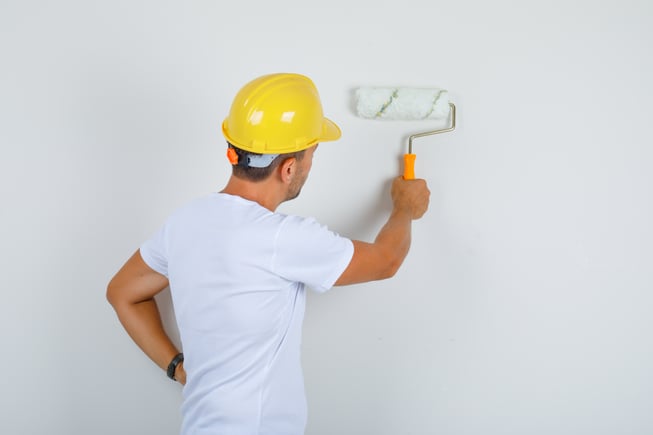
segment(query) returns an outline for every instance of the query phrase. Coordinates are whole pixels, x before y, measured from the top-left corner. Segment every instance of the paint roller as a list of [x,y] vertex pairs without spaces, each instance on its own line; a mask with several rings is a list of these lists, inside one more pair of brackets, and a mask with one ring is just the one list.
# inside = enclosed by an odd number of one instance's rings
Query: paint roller
[[368,119],[393,120],[430,120],[450,118],[450,125],[444,128],[416,133],[409,136],[408,153],[404,155],[404,179],[415,179],[414,167],[416,155],[412,151],[412,142],[416,138],[453,131],[456,125],[456,106],[449,101],[448,91],[442,89],[369,87],[361,87],[355,91],[357,116]]

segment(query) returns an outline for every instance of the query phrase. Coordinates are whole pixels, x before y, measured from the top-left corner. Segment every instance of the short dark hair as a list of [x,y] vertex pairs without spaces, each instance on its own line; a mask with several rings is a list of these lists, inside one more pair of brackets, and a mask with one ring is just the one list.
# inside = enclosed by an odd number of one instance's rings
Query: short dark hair
[[[239,178],[254,182],[262,181],[268,178],[277,167],[284,161],[289,158],[295,158],[300,162],[303,158],[306,150],[296,152],[280,154],[266,167],[261,168],[242,165],[232,165],[232,174]],[[254,153],[239,148],[227,142],[228,146],[234,149],[239,158],[239,161],[247,161],[247,156],[255,156],[262,155],[259,153]]]

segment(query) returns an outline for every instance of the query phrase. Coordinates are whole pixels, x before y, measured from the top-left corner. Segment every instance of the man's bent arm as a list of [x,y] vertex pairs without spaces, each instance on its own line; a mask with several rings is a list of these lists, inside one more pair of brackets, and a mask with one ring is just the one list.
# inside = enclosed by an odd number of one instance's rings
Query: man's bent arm
[[362,241],[354,240],[354,253],[349,265],[336,282],[335,286],[339,286],[390,278],[395,274],[408,252],[411,236],[411,219],[409,215],[394,211],[387,222],[381,230],[373,243],[367,243]]
[[[143,260],[138,250],[125,264],[112,279],[107,288],[107,298],[115,310],[123,326],[135,343],[163,370],[167,370],[168,365],[174,357],[179,352],[166,333],[163,326],[158,308],[153,297],[168,286],[168,278],[151,269]],[[185,372],[181,363],[175,373],[175,377],[180,383],[185,384]]]
[[393,210],[387,222],[382,228],[373,243],[368,243],[360,241],[353,241],[354,247],[354,253],[349,265],[336,282],[336,286],[345,285],[389,278],[395,274],[403,262],[408,252],[411,241],[411,228],[412,220],[420,218],[428,209],[429,197],[430,193],[424,180],[405,180],[398,178],[393,181],[392,192]]

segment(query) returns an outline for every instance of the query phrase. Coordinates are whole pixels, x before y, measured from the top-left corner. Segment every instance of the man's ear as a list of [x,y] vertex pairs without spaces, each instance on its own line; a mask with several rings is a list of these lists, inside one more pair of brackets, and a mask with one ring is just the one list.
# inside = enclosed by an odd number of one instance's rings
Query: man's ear
[[279,173],[282,181],[284,183],[290,184],[297,170],[297,160],[294,156],[286,159],[281,163],[279,167],[280,171]]

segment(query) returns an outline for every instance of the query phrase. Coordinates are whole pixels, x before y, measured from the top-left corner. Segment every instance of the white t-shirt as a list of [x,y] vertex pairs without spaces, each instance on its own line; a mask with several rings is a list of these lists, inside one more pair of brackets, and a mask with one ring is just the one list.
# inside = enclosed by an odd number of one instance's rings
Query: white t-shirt
[[182,341],[187,382],[183,390],[182,435],[226,434],[231,435],[303,435],[306,421],[306,405],[300,358],[301,331],[305,304],[305,284],[318,292],[329,290],[347,266],[353,255],[353,242],[332,232],[312,219],[273,213],[256,203],[237,196],[214,193],[193,202],[174,213],[159,232],[141,246],[140,252],[143,259],[151,268],[169,278],[175,314]]

